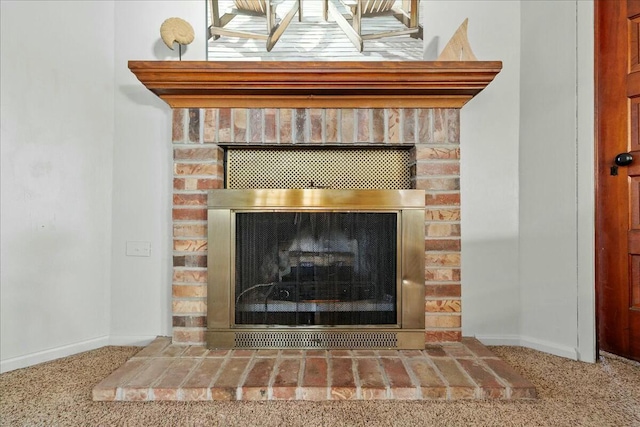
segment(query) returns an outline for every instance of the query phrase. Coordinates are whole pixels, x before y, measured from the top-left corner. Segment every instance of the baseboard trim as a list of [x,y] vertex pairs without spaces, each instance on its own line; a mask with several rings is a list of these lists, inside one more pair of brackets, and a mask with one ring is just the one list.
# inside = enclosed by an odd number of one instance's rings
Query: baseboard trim
[[111,335],[109,339],[108,345],[119,346],[146,346],[158,337],[154,335],[134,336],[115,336]]
[[475,335],[475,338],[479,340],[482,343],[488,346],[521,346],[520,335]]
[[[27,367],[83,352],[110,345],[119,346],[145,346],[158,337],[144,335],[146,336],[105,336],[79,342],[0,361],[0,373],[6,372]],[[578,349],[525,336],[515,335],[475,335],[477,339],[484,344],[490,346],[498,345],[513,346],[522,346],[558,356],[580,361]]]
[[87,351],[92,350],[109,345],[109,336],[103,336],[71,344],[53,348],[16,357],[0,361],[0,373],[16,370],[68,356]]
[[578,356],[579,354],[577,349],[572,347],[562,345],[526,336],[516,335],[476,335],[476,338],[484,344],[490,346],[495,345],[516,346],[520,346],[529,348],[543,352],[575,360],[580,360]]

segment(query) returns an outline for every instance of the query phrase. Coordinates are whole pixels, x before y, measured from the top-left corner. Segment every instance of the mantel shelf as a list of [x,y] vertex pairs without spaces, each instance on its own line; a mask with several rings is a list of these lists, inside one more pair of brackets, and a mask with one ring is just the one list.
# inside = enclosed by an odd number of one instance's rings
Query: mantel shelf
[[229,62],[192,61],[129,61],[129,68],[146,87],[174,108],[460,108],[488,85],[501,70],[501,61],[445,62],[406,61],[364,62],[241,61]]

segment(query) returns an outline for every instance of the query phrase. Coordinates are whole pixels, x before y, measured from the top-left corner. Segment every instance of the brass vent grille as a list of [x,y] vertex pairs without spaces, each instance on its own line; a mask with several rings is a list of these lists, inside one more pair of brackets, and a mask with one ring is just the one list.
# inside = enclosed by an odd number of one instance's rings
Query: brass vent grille
[[411,189],[411,180],[409,163],[410,159],[408,150],[394,149],[265,149],[228,149],[226,169],[227,189],[256,189],[277,188],[292,189],[315,188],[348,189]]
[[398,344],[397,333],[391,332],[236,332],[235,337],[235,348],[320,348],[324,349],[331,348],[380,348],[395,349]]

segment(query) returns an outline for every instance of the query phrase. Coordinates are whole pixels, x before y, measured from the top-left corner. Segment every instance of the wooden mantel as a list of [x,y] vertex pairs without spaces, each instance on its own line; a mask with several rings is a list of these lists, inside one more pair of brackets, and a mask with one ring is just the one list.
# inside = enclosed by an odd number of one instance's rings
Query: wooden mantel
[[223,62],[201,61],[129,61],[129,68],[146,87],[174,108],[460,108],[488,85],[501,70],[503,64],[499,61],[436,62],[418,61],[348,62],[266,61],[262,62],[247,61]]

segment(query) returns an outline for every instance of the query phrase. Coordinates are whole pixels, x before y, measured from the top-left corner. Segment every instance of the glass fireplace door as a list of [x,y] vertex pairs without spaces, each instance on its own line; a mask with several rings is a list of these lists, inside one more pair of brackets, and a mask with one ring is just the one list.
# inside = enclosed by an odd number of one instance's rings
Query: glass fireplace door
[[398,212],[322,212],[298,211],[240,212],[235,213],[235,285],[233,295],[235,325],[296,326],[350,326],[383,325],[392,326],[398,324],[398,233],[399,227]]

